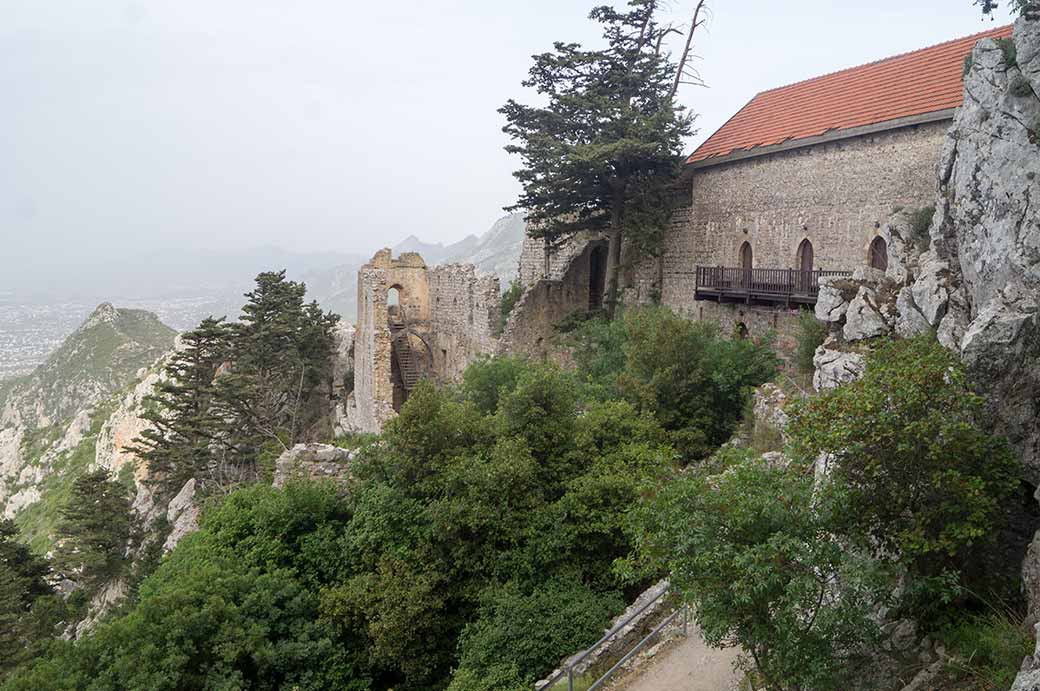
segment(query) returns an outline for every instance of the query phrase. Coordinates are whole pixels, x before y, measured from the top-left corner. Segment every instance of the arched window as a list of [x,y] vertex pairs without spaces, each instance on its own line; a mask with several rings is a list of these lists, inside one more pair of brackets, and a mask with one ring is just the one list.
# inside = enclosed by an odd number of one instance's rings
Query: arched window
[[812,244],[808,239],[803,239],[798,248],[797,253],[797,264],[799,271],[808,272],[813,270],[814,256],[814,252]]
[[746,241],[741,245],[739,259],[741,269],[750,270],[753,266],[753,253],[751,244]]
[[387,307],[400,306],[400,287],[395,285],[389,288],[387,296]]
[[873,268],[886,272],[888,266],[887,243],[881,236],[876,236],[870,245],[869,256],[869,265]]

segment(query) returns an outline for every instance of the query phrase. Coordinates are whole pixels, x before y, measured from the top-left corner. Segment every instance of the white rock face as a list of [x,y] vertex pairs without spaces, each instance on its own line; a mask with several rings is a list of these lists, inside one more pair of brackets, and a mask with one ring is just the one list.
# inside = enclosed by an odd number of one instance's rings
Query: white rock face
[[815,315],[818,320],[825,322],[839,322],[844,316],[849,306],[849,300],[843,287],[844,278],[830,276],[821,278],[819,282],[819,291],[815,311]]
[[813,383],[816,390],[821,391],[836,387],[859,378],[865,368],[865,358],[859,353],[836,350],[828,348],[828,342],[818,348],[814,356],[815,373]]
[[315,480],[331,480],[345,482],[350,478],[350,463],[356,455],[354,451],[325,444],[310,443],[312,444],[298,444],[286,451],[276,460],[273,486],[281,489],[291,478],[300,477]]
[[167,510],[167,520],[172,529],[163,546],[163,553],[171,551],[184,537],[198,530],[198,521],[200,514],[200,509],[194,502],[196,487],[195,478],[188,480],[178,493],[169,503]]
[[891,329],[883,314],[878,293],[868,285],[864,284],[860,286],[855,298],[849,304],[845,316],[846,320],[843,332],[845,339],[849,341],[861,340],[890,333]]
[[145,398],[155,392],[156,386],[162,379],[157,369],[147,373],[144,377],[130,392],[125,395],[116,409],[102,426],[97,439],[95,457],[95,466],[107,469],[114,474],[118,474],[124,466],[129,465],[134,468],[135,481],[141,481],[147,477],[146,467],[134,453],[126,447],[152,425],[142,417]]

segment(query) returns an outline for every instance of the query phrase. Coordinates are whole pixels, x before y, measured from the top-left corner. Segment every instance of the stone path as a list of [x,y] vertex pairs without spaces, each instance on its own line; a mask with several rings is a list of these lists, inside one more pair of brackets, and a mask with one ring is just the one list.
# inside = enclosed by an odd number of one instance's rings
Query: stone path
[[618,684],[610,688],[622,691],[736,691],[743,675],[734,671],[733,665],[740,652],[735,649],[718,650],[708,647],[695,629],[691,626],[690,636],[672,642],[666,646],[652,659],[647,660]]

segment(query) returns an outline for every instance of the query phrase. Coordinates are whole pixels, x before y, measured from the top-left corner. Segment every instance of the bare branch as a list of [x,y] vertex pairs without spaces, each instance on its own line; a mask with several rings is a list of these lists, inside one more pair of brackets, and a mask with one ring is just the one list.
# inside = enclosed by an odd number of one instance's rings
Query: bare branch
[[669,94],[669,100],[674,100],[676,94],[683,77],[690,55],[690,51],[694,35],[697,29],[704,21],[699,17],[706,0],[698,0],[682,54],[676,69],[675,78]]

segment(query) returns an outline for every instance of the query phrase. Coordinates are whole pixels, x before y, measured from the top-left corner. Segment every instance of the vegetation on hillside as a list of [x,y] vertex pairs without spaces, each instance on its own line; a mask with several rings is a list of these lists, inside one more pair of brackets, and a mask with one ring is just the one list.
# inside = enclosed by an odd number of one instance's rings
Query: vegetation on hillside
[[[840,689],[873,665],[869,658],[881,634],[877,608],[886,608],[890,618],[909,617],[934,631],[954,612],[983,606],[979,598],[1002,594],[987,552],[1005,519],[1003,510],[1017,485],[1017,464],[1004,441],[986,433],[980,398],[972,392],[958,359],[927,336],[883,343],[869,356],[865,375],[857,381],[799,402],[791,410],[789,462],[772,465],[748,452],[726,450],[687,475],[666,485],[637,514],[631,527],[649,564],[669,571],[695,607],[696,617],[710,643],[740,646],[750,657],[751,666],[771,689]],[[818,461],[826,463],[826,474],[813,473]]]
[[[293,483],[283,491],[256,483],[230,493],[204,513],[201,531],[183,541],[141,585],[136,604],[79,642],[51,642],[45,654],[10,676],[4,688],[195,688],[199,687],[511,690],[528,687],[568,654],[596,640],[609,620],[655,575],[612,568],[633,558],[634,543],[624,524],[644,488],[664,483],[675,474],[686,446],[701,454],[737,420],[751,387],[772,374],[775,361],[766,348],[747,342],[732,342],[659,308],[632,310],[619,322],[591,321],[584,328],[614,333],[622,353],[582,351],[577,371],[503,356],[474,362],[458,386],[440,390],[422,383],[381,436],[361,441],[346,497],[333,486],[308,482]],[[170,383],[178,386],[193,381],[189,344]],[[165,389],[171,403],[200,400],[189,386]],[[718,424],[708,410],[725,410],[730,421]],[[196,360],[207,374],[219,358]],[[677,338],[674,348],[659,348],[655,340]],[[705,386],[711,390],[689,395],[683,389]],[[663,401],[681,404],[661,412]]]
[[285,279],[285,271],[260,273],[256,279],[256,288],[247,294],[240,321],[229,323],[211,317],[181,338],[183,346],[164,368],[165,379],[148,401],[149,408],[143,417],[153,424],[136,443],[136,450],[148,464],[152,482],[168,493],[175,493],[188,478],[196,478],[203,487],[225,487],[254,480],[258,475],[261,452],[268,448],[286,450],[299,441],[327,438],[331,433],[328,424],[332,385],[333,328],[339,317],[321,311],[316,302],[304,303],[305,285]]

